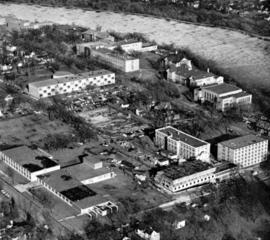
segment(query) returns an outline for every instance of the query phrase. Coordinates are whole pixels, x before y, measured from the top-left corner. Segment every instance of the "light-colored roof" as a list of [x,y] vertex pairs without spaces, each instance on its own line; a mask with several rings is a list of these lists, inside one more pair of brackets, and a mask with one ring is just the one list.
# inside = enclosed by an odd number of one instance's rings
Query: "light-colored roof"
[[123,40],[115,43],[118,45],[126,45],[136,43],[142,43],[142,42],[135,39],[125,39],[127,40]]
[[29,147],[25,146],[19,146],[21,147],[17,147],[2,151],[4,154],[31,172],[35,172],[44,169],[56,166],[58,165],[57,163],[45,156],[45,154],[38,150],[30,149]]
[[65,76],[69,75],[70,76],[75,74],[70,73],[72,72],[64,71],[57,71],[52,75],[55,76],[60,77],[61,76]]
[[207,142],[192,136],[188,134],[170,126],[160,129],[155,130],[163,133],[167,135],[167,136],[171,136],[174,140],[179,141],[181,141],[189,145],[195,147],[199,147],[208,144]]
[[248,135],[247,135],[235,138],[230,140],[225,141],[218,143],[220,144],[227,147],[232,149],[236,149],[244,147],[255,144],[261,142],[268,140],[263,138],[255,135],[250,134]]
[[31,82],[30,81],[29,86],[37,87],[43,87],[52,85],[56,85],[61,83],[65,83],[69,82],[76,81],[91,77],[100,76],[109,74],[113,74],[114,73],[104,69],[100,69],[102,70],[99,70],[88,72],[78,74],[61,78],[51,79],[40,81],[35,82]]
[[67,172],[71,175],[76,176],[76,179],[80,180],[78,181],[83,181],[89,179],[106,174],[111,172],[109,169],[105,168],[94,169],[87,164],[86,163],[82,163],[80,164],[74,165],[67,168],[66,169]]
[[74,175],[70,174],[69,169],[70,168],[65,168],[60,170],[40,176],[38,177],[58,192],[60,193],[76,204],[79,207],[83,209],[86,208],[93,206],[97,204],[102,203],[108,200],[98,194],[90,188],[88,186],[84,185],[78,180],[76,176],[78,174]]
[[209,91],[213,92],[217,94],[224,94],[236,91],[241,90],[240,88],[234,85],[229,84],[225,83],[222,84],[214,85],[206,87],[202,87],[205,89]]

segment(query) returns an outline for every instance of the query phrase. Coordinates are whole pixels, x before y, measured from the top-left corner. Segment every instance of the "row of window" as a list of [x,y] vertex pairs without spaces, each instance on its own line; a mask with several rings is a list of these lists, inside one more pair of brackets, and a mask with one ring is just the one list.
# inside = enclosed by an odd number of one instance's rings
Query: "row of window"
[[[200,184],[204,183],[209,181],[215,177],[214,175],[209,175],[211,176],[206,176],[201,178],[189,181],[185,183],[181,183],[174,186],[172,186],[173,191],[177,191],[183,189]],[[164,182],[161,184],[165,187],[169,189],[170,187],[169,183],[164,181]]]

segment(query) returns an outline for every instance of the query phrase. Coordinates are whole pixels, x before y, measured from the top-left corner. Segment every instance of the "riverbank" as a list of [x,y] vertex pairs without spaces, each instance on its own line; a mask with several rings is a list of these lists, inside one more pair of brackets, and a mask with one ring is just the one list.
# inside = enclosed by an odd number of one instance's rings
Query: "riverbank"
[[172,20],[118,13],[90,11],[59,7],[54,8],[36,5],[16,4],[0,4],[0,16],[4,17],[9,15],[13,15],[20,19],[43,22],[51,22],[61,24],[73,24],[94,29],[98,24],[105,30],[111,30],[119,32],[139,32],[145,34],[150,40],[154,40],[159,44],[173,44],[177,47],[182,48],[187,48],[198,55],[209,60],[217,66],[223,73],[232,77],[241,85],[254,93],[264,91],[270,87],[270,42],[226,29],[216,28],[183,23]]

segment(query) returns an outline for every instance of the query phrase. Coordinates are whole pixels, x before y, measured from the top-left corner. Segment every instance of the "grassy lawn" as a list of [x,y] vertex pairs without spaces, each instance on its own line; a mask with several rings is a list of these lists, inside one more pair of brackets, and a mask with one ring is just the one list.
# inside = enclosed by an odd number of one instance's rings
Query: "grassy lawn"
[[0,122],[0,134],[1,138],[0,139],[2,143],[9,144],[25,144],[27,145],[35,143],[41,143],[44,137],[49,134],[62,133],[66,133],[71,132],[71,128],[67,125],[61,122],[56,120],[50,121],[46,115],[34,115],[33,115],[12,119]]

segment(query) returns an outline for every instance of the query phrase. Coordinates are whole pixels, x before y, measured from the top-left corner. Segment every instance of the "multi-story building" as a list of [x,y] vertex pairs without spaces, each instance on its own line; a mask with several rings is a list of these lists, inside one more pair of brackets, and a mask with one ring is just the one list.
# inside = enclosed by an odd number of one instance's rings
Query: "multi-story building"
[[268,149],[268,140],[254,135],[247,135],[239,137],[226,141],[222,142],[218,144],[218,160],[225,160],[233,163],[242,167],[246,167],[254,165],[264,161],[267,159]]
[[236,86],[229,84],[224,83],[222,84],[217,84],[209,86],[199,88],[194,90],[194,100],[203,102],[207,101],[215,104],[216,109],[219,110],[224,111],[235,106],[251,104],[252,102],[252,95],[243,91],[242,89]]
[[217,169],[210,164],[199,160],[195,160],[193,161],[186,161],[177,166],[171,166],[163,170],[158,172],[154,180],[163,188],[173,193],[179,191],[207,183],[216,181],[215,173]]
[[86,57],[90,56],[91,54],[91,50],[94,49],[99,49],[103,48],[107,49],[112,50],[115,48],[115,44],[114,42],[102,40],[102,41],[89,42],[85,42],[76,44],[76,51],[77,55],[82,55]]
[[32,82],[28,84],[28,94],[36,98],[44,98],[60,94],[64,94],[85,89],[88,85],[99,86],[104,86],[116,83],[115,82],[115,73],[105,70],[98,70],[96,71],[88,72],[67,76],[66,77],[50,79],[42,81]]
[[127,39],[129,40],[125,40],[115,43],[119,46],[125,51],[127,52],[136,51],[141,51],[142,47],[142,42],[140,41],[138,41],[134,39]]
[[221,84],[224,82],[224,78],[222,76],[218,76],[210,72],[209,69],[207,71],[203,71],[198,69],[192,65],[191,61],[185,58],[184,57],[181,61],[173,63],[167,62],[170,66],[167,70],[167,79],[168,79],[174,82],[178,82],[184,84],[185,84],[190,87],[199,87],[214,84]]
[[33,150],[26,146],[22,146],[13,148],[0,152],[0,160],[4,161],[6,164],[26,178],[31,181],[36,181],[38,176],[56,171],[60,169],[60,165],[55,162],[51,159],[48,156],[44,151],[38,150]]
[[197,138],[170,126],[158,129],[156,129],[155,134],[155,141],[156,145],[163,149],[170,151],[177,154],[179,158],[190,159],[188,158],[194,157],[202,161],[209,162],[210,160],[210,143]]
[[131,72],[138,71],[140,68],[140,62],[138,58],[135,58],[126,54],[122,54],[112,51],[108,49],[92,49],[91,51],[91,55],[95,57],[96,57],[97,61],[98,61],[118,70],[125,72]]
[[97,30],[88,29],[87,31],[83,32],[81,36],[84,41],[93,41],[106,40],[114,42],[114,37],[107,32],[104,32]]

